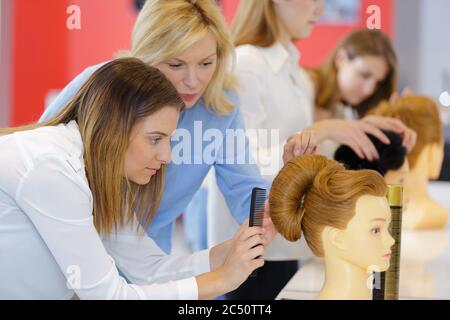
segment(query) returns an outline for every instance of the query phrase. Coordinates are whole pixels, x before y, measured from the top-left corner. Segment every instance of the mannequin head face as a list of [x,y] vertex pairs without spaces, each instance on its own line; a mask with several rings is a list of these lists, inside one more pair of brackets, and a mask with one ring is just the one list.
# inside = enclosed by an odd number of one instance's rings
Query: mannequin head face
[[387,171],[385,175],[384,176],[386,183],[392,185],[403,185],[405,182],[410,171],[409,164],[408,160],[406,158],[403,164],[399,169],[391,170]]
[[364,195],[357,200],[354,215],[343,230],[328,226],[323,229],[322,236],[322,240],[324,244],[324,257],[331,256],[345,261],[361,269],[365,272],[368,270],[385,271],[389,268],[389,264],[391,253],[391,247],[395,242],[388,230],[391,219],[391,212],[386,198],[368,195]]
[[[435,102],[430,98],[423,96],[407,96],[399,99],[392,105],[387,103],[383,103],[375,109],[373,113],[401,120],[405,125],[413,130],[417,133],[417,143],[408,155],[409,163],[411,170],[415,170],[419,163],[426,168],[420,168],[421,171],[425,170],[430,178],[437,178],[441,170],[444,152],[444,139],[442,125],[438,108]],[[423,162],[418,160],[423,158]]]
[[[358,228],[367,228],[370,236],[371,220],[380,218],[388,221],[389,217],[386,209],[387,201],[383,200],[387,193],[387,187],[382,176],[373,170],[346,170],[344,166],[335,161],[322,156],[313,155],[299,157],[287,163],[274,180],[270,193],[269,201],[272,221],[280,233],[289,241],[297,241],[303,231],[308,245],[316,256],[323,257],[330,241],[324,243],[323,232],[327,234],[327,240],[334,237],[325,230],[331,230],[350,231],[345,238],[346,231],[335,235],[341,242],[342,249],[350,255],[353,249],[344,249],[349,246],[363,245],[369,247],[359,250],[355,257],[365,250],[368,254],[372,254],[368,249],[372,244],[373,239],[369,237],[363,243],[359,240],[352,244],[349,239],[360,236],[360,233],[354,234]],[[373,252],[374,258],[361,260],[380,263],[384,254],[390,252],[384,248]],[[360,214],[348,228],[357,211]]]

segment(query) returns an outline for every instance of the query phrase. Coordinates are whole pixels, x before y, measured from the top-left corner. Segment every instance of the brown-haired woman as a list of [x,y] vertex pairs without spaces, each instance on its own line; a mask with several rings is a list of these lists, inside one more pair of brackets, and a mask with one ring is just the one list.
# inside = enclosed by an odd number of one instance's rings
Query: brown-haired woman
[[[59,299],[70,298],[74,292],[82,299],[186,299],[211,298],[232,290],[239,286],[253,270],[263,264],[262,256],[264,241],[261,228],[242,227],[231,240],[205,251],[183,257],[164,256],[162,251],[142,230],[140,222],[147,226],[158,208],[163,189],[164,167],[171,159],[170,137],[176,128],[180,111],[185,107],[176,90],[160,71],[134,58],[111,61],[98,69],[86,82],[65,108],[53,119],[37,125],[0,130],[0,249],[2,256],[0,267],[0,299]],[[132,284],[128,284],[119,274],[116,265]]]
[[[317,68],[308,70],[311,79],[314,84],[315,92],[315,120],[320,124],[323,120],[336,119],[354,120],[361,119],[364,123],[374,125],[380,129],[393,131],[401,135],[403,139],[403,144],[409,152],[416,142],[416,133],[398,120],[369,115],[369,111],[374,108],[381,102],[387,100],[393,101],[398,98],[397,90],[398,62],[393,46],[388,36],[380,30],[359,29],[349,34],[338,44],[325,62]],[[332,157],[337,146],[329,141],[322,145],[322,153]],[[407,88],[403,91],[403,95],[411,95],[411,90]]]
[[317,68],[308,70],[314,82],[316,90],[315,102],[316,106],[316,119],[331,118],[348,118],[352,116],[345,116],[344,105],[350,106],[354,117],[359,118],[366,116],[368,112],[384,100],[389,100],[397,90],[398,72],[398,63],[396,53],[388,36],[380,30],[361,29],[351,33],[341,40],[324,63]]
[[280,172],[273,183],[269,200],[272,220],[279,231],[288,241],[297,241],[303,232],[308,245],[315,255],[324,258],[325,266],[325,282],[317,298],[322,299],[372,299],[372,293],[367,284],[370,271],[386,271],[389,266],[391,246],[395,243],[388,230],[391,214],[386,197],[387,187],[382,176],[377,172],[370,170],[361,170],[357,171],[347,170],[339,163],[321,156],[303,156],[290,161]]

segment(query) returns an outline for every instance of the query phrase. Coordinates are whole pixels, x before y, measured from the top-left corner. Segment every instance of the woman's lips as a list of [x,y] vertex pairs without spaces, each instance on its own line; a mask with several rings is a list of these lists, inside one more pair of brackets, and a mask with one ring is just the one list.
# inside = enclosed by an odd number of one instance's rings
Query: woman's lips
[[151,174],[156,174],[158,170],[159,169],[151,168],[145,168],[146,171]]
[[383,256],[383,257],[388,258],[390,258],[392,254],[390,253],[388,253]]
[[180,94],[180,96],[184,101],[188,101],[189,102],[194,100],[197,96],[197,94]]

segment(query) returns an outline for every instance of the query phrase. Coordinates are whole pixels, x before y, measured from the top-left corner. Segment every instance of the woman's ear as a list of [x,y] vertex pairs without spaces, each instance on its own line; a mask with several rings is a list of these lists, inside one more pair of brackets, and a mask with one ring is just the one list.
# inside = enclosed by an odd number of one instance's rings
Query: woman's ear
[[324,245],[326,243],[329,248],[329,249],[333,250],[342,251],[341,252],[346,250],[344,231],[333,227],[327,226],[323,229],[323,233],[322,237],[324,241]]
[[345,63],[348,61],[348,55],[345,49],[342,48],[338,50],[335,57],[335,61],[334,62],[337,69],[340,69],[343,65]]

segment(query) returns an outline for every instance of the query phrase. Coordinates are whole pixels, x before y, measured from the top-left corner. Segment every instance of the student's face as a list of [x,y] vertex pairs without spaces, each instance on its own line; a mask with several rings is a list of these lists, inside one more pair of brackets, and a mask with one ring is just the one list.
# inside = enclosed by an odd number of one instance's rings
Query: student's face
[[310,35],[315,25],[324,13],[324,0],[272,0],[274,4],[275,13],[279,22],[292,39],[304,39]]
[[337,78],[339,89],[345,102],[353,106],[356,106],[374,94],[379,84],[385,80],[389,71],[388,66],[384,59],[376,56],[360,56],[350,59],[345,51],[343,50],[338,53],[336,61],[337,73]]
[[403,185],[410,171],[409,167],[409,163],[407,159],[406,158],[403,166],[396,170],[390,170],[386,173],[384,177],[387,184],[398,185]]
[[142,120],[135,124],[131,131],[129,144],[126,151],[124,166],[124,174],[127,179],[137,184],[142,185],[148,184],[152,176],[156,174],[163,164],[168,164],[171,160],[171,151],[170,138],[176,128],[179,116],[179,111],[173,107],[165,107],[155,113],[142,119]]
[[217,68],[217,43],[212,34],[208,33],[208,35],[194,44],[179,55],[156,66],[171,82],[175,87],[183,100],[187,108],[191,108],[201,98],[208,86]]
[[380,197],[365,195],[357,200],[354,217],[349,222],[346,229],[343,232],[342,239],[343,247],[342,258],[354,265],[362,269],[366,272],[371,269],[376,269],[380,271],[386,271],[389,267],[391,251],[391,247],[395,242],[388,230],[389,225],[391,221],[391,212],[386,197]]

